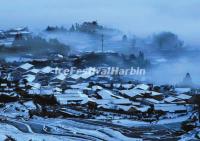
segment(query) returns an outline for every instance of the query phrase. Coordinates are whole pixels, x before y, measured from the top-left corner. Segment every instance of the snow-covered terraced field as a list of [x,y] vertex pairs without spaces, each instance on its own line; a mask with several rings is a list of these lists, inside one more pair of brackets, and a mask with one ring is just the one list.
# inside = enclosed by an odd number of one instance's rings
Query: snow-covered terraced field
[[1,134],[0,140],[4,141],[7,137],[11,137],[18,141],[26,141],[32,139],[35,141],[51,140],[55,141],[59,140],[64,141],[76,140],[81,141],[131,141],[152,140],[176,140],[178,139],[175,135],[173,130],[167,125],[144,125],[133,127],[128,127],[100,121],[87,120],[79,119],[46,119],[40,118],[32,119],[28,121],[22,120],[15,120],[9,118],[1,123],[0,124],[0,136]]

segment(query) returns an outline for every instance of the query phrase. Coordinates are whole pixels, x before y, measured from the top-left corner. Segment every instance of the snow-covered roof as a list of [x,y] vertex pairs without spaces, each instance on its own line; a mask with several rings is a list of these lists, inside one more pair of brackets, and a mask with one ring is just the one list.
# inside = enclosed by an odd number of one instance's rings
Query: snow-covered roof
[[65,75],[61,73],[62,74],[60,74],[53,79],[57,79],[61,81],[65,80],[66,76]]
[[78,94],[62,94],[54,95],[59,103],[62,104],[68,104],[74,101],[74,102],[78,101],[81,101],[81,104],[84,104],[88,102],[88,96],[82,93],[83,94],[79,93],[80,94],[76,93]]
[[31,72],[36,74],[41,70],[37,69],[32,69],[27,72]]
[[181,95],[175,96],[180,99],[187,100],[191,98],[192,96],[184,94],[179,94]]
[[117,84],[113,84],[113,86],[116,88],[118,88],[122,85],[119,83],[115,83]]
[[0,86],[5,87],[7,86],[7,83],[1,83]]
[[32,109],[36,109],[36,105],[32,102],[34,101],[26,101],[28,102],[24,102],[23,104],[27,109],[31,110]]
[[122,90],[120,91],[121,93],[130,97],[134,97],[138,95],[140,95],[146,92],[143,90],[132,88],[134,89],[126,90]]
[[117,105],[120,104],[118,105],[123,104],[131,104],[131,101],[130,100],[125,98],[120,98],[122,99],[112,99],[111,102],[112,103]]
[[70,75],[70,79],[71,78],[76,80],[80,78],[81,77],[77,74],[74,74]]
[[110,99],[93,99],[95,98],[91,99],[94,101],[99,105],[103,105],[110,104],[111,103]]
[[80,79],[78,78],[87,79],[95,74],[95,68],[89,67],[91,68],[87,68],[86,70],[79,74],[72,74],[70,77],[70,78],[75,79]]
[[64,56],[60,54],[58,54],[56,55],[60,58],[63,58]]
[[37,94],[50,95],[54,93],[52,88],[42,88],[38,89],[33,89],[29,90],[29,94]]
[[70,87],[74,89],[82,89],[82,90],[88,87],[89,84],[87,83],[81,83],[79,84],[71,85]]
[[10,30],[17,31],[23,31],[28,29],[25,27],[15,27],[17,28],[13,28]]
[[83,92],[79,90],[75,89],[67,89],[67,91],[66,89],[64,93],[67,94],[82,94]]
[[20,33],[21,34],[30,34],[30,32],[26,31],[12,31],[7,34],[12,35],[16,35]]
[[108,90],[103,89],[98,92],[98,93],[102,98],[103,99],[113,99],[114,97],[113,93],[112,92]]
[[42,73],[50,73],[53,69],[50,67],[48,66],[43,68],[39,71]]
[[30,32],[28,31],[20,31],[20,34],[30,34]]
[[132,107],[134,106],[119,105],[117,105],[117,109],[125,111],[127,111]]
[[30,86],[32,86],[32,89],[38,89],[42,86],[41,85],[40,83],[29,83]]
[[182,105],[170,104],[154,104],[154,109],[156,110],[160,110],[168,112],[174,112],[178,110],[187,110],[187,106]]
[[178,93],[186,93],[191,91],[191,88],[175,88],[175,91]]
[[164,99],[165,102],[169,102],[169,103],[174,101],[178,99],[178,98],[171,96],[168,97]]
[[162,93],[159,93],[154,91],[150,91],[152,96],[155,96],[162,95]]
[[156,100],[152,98],[145,98],[145,102],[146,101],[156,104],[161,103],[161,101]]
[[99,105],[111,104],[114,105],[112,104],[117,105],[124,105],[131,104],[131,101],[130,100],[125,98],[120,98],[122,99],[92,99]]
[[122,87],[126,89],[129,89],[133,87],[133,84],[122,84]]
[[90,77],[94,75],[95,69],[93,68],[88,68],[86,72],[85,70],[84,74],[83,72],[80,77],[84,79],[88,79]]
[[53,88],[53,90],[57,92],[62,92],[62,89],[57,87]]
[[93,87],[92,85],[92,90],[95,90],[93,91],[98,90],[104,89],[100,86],[96,85],[95,85]]
[[25,70],[28,70],[33,67],[33,65],[29,63],[26,63],[18,67],[23,69]]
[[138,106],[141,105],[141,102],[134,102],[136,101],[132,102],[132,105]]
[[118,107],[116,105],[110,104],[104,104],[102,105],[98,105],[98,108],[113,109],[116,109]]
[[149,86],[145,84],[140,84],[136,86],[135,89],[148,90],[149,88]]
[[35,75],[27,74],[29,75],[25,75],[25,79],[29,82],[33,82],[35,80],[36,76]]
[[143,112],[147,112],[150,107],[150,106],[143,105],[142,107],[132,106],[139,111]]

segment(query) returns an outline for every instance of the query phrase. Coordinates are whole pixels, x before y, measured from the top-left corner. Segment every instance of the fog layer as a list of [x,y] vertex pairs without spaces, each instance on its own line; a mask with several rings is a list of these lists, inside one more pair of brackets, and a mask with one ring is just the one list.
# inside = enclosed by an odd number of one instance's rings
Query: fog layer
[[199,41],[198,39],[199,35],[200,23],[200,10],[199,8],[200,4],[200,0],[175,0],[177,1],[167,0],[158,1],[152,0],[116,0],[74,0],[28,0],[7,0],[5,1],[0,1],[0,19],[1,23],[0,28],[8,28],[18,26],[27,26],[32,27],[36,29],[45,27],[50,24],[51,25],[68,25],[77,22],[97,20],[101,24],[120,29],[124,30],[126,32],[132,32],[138,35],[147,35],[154,32],[165,31],[169,31],[173,32],[177,34],[187,42],[191,43],[196,45]]

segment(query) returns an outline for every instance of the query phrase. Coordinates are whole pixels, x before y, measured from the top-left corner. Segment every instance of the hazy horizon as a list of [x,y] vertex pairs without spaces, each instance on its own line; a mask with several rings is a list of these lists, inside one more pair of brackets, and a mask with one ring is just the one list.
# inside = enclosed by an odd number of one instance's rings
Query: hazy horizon
[[45,0],[41,1],[37,0],[32,1],[22,0],[8,0],[6,1],[0,1],[0,20],[2,21],[0,25],[0,29],[10,28],[14,27],[23,26],[27,26],[33,29],[44,29],[47,25],[70,26],[71,23],[97,20],[101,24],[110,27],[116,28],[128,33],[134,34],[138,36],[146,36],[157,32],[164,31],[169,31],[173,32],[177,34],[188,43],[191,44],[198,45],[199,41],[200,18],[199,11],[200,1],[196,0],[186,1],[188,0],[179,0],[175,1],[165,0],[161,1],[149,0],[148,1],[142,0],[128,0],[124,1],[120,0],[116,1],[112,0],[108,1],[104,0],[72,0],[74,1],[66,0],[58,0],[60,1],[52,0]]

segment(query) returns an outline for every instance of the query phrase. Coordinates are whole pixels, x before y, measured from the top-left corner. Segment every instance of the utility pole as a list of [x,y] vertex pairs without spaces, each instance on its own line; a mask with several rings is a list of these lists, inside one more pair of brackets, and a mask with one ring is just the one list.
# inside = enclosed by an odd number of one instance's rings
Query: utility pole
[[102,47],[101,45],[102,49],[102,54],[104,50],[104,35],[102,33],[101,37]]

